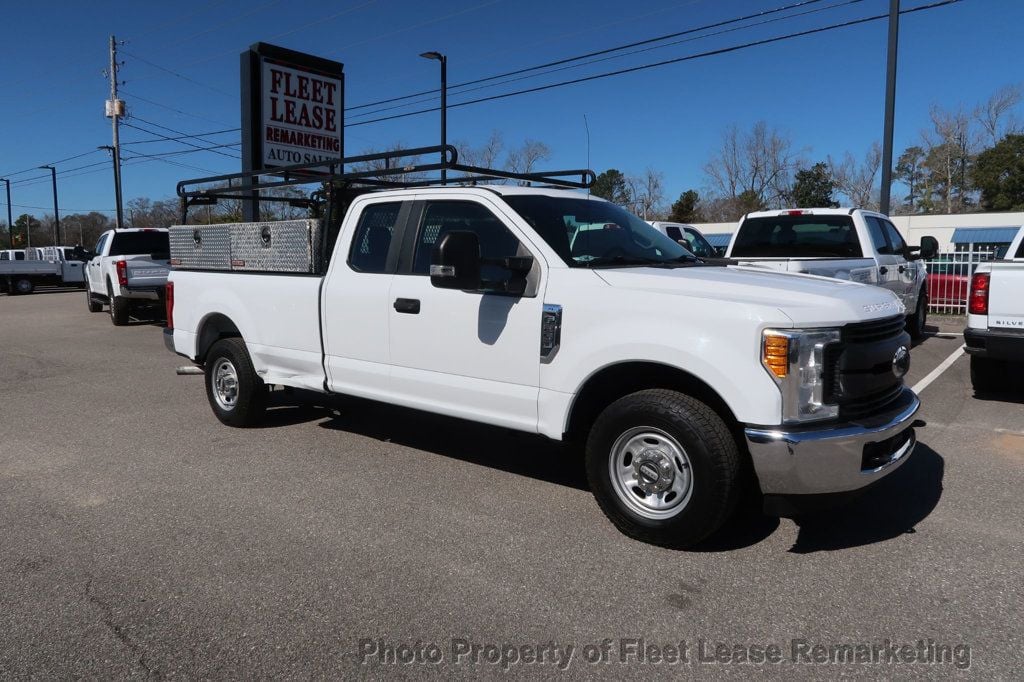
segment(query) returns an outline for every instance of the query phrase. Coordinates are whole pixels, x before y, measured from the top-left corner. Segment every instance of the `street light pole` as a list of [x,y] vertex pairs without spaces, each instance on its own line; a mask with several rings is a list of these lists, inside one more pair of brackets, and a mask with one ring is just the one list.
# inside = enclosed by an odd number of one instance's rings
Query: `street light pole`
[[9,179],[2,179],[6,186],[7,211],[8,219],[8,228],[9,244],[11,248],[14,248],[13,243],[13,229],[12,212],[10,190],[10,183]]
[[55,167],[46,165],[48,166],[40,166],[39,169],[47,169],[51,172],[53,196],[54,213],[55,225],[54,230],[55,246],[60,245],[60,226],[58,200],[56,177],[56,171]]
[[442,166],[441,171],[441,183],[446,185],[447,175],[446,162],[447,158],[446,151],[446,133],[447,125],[446,121],[447,111],[447,76],[446,72],[447,62],[446,56],[436,51],[431,51],[420,54],[420,56],[427,59],[435,60],[440,62],[441,76],[441,159]]
[[890,8],[888,34],[887,72],[886,87],[882,171],[879,211],[887,216],[890,212],[890,201],[892,177],[892,165],[897,64],[897,54],[900,6],[899,0],[890,0]]

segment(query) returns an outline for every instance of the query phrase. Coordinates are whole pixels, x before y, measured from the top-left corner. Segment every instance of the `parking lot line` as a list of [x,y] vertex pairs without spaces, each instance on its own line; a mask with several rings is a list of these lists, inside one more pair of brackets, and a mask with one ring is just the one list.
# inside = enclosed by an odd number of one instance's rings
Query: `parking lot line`
[[961,345],[948,357],[928,374],[912,387],[913,391],[918,394],[922,391],[929,385],[954,363],[964,352],[965,346]]

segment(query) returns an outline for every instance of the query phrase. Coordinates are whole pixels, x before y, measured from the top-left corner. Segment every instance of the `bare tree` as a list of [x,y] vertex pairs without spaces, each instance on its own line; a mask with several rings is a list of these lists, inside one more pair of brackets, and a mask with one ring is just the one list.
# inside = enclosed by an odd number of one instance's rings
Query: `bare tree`
[[858,161],[848,150],[845,154],[841,162],[836,160],[829,156],[827,162],[837,190],[848,199],[852,206],[862,208],[877,209],[878,202],[875,184],[875,179],[880,170],[882,153],[881,147],[877,141],[872,143],[862,161]]
[[748,133],[741,132],[734,124],[723,131],[721,150],[703,167],[713,193],[727,199],[735,199],[746,193],[755,195],[759,203],[767,207],[782,207],[791,187],[793,174],[802,163],[801,152],[793,150],[791,140],[776,128],[769,128],[765,122],[759,120]]
[[961,107],[954,111],[947,111],[934,104],[929,111],[933,129],[921,132],[927,149],[925,164],[931,175],[936,192],[942,201],[946,213],[960,212],[970,204],[968,182],[968,169],[976,150],[977,143],[971,131],[971,120]]
[[504,143],[502,134],[494,129],[485,143],[480,147],[473,147],[463,140],[455,143],[459,156],[459,161],[463,164],[487,168],[494,168],[498,166],[500,156],[504,150]]
[[[506,162],[506,168],[512,172],[526,174],[536,171],[537,163],[548,160],[551,156],[551,150],[545,143],[527,138],[520,147],[509,151]],[[526,185],[527,181],[520,180],[519,184]]]
[[[380,172],[369,176],[370,178],[399,183],[417,182],[424,179],[422,173],[410,172],[381,172],[399,168],[405,168],[420,164],[421,160],[419,156],[405,156],[392,159],[377,159],[359,162],[352,164],[351,170],[358,172]],[[401,152],[407,148],[402,142],[392,144],[382,151],[391,152]],[[364,151],[361,155],[372,155],[380,152],[378,150],[370,149]]]
[[649,167],[639,176],[628,176],[627,181],[632,199],[632,212],[646,220],[659,217],[658,212],[663,208],[664,192],[664,174]]
[[986,102],[976,107],[973,113],[975,120],[980,124],[985,143],[989,146],[994,145],[1007,134],[1012,134],[1020,131],[1020,123],[1013,114],[1012,110],[1024,100],[1024,90],[1020,84],[1005,86],[996,91]]

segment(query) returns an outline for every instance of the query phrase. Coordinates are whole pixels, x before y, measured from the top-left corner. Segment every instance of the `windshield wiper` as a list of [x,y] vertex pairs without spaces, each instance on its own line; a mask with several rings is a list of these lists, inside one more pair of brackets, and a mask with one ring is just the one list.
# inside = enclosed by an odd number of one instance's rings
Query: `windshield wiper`
[[583,266],[588,267],[615,266],[657,266],[670,267],[674,265],[676,261],[669,261],[658,259],[646,258],[638,256],[627,256],[618,255],[614,256],[605,256],[597,257],[582,263]]

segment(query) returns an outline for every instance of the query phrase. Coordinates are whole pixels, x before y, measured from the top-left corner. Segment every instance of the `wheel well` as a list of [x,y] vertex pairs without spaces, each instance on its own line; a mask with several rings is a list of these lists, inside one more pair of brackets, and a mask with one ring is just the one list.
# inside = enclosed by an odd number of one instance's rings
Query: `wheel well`
[[204,321],[197,337],[196,354],[197,361],[202,362],[210,348],[215,342],[223,338],[236,337],[242,337],[236,325],[225,315],[217,313],[210,316]]
[[583,439],[590,425],[607,406],[626,395],[642,390],[658,388],[675,390],[702,401],[717,412],[737,438],[739,434],[739,426],[734,414],[722,398],[706,383],[692,374],[671,366],[650,362],[628,362],[604,368],[589,378],[578,393],[571,409],[566,435],[566,439]]

